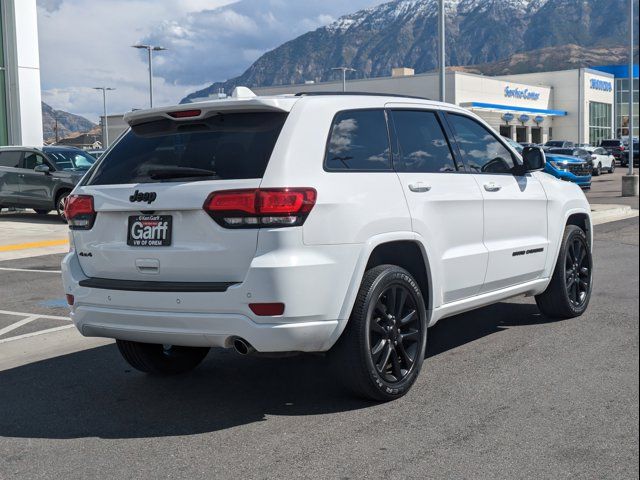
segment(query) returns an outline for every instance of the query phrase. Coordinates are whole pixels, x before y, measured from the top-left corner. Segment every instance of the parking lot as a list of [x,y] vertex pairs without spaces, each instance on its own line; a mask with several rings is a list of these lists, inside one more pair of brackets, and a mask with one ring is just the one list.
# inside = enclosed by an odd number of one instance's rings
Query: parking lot
[[638,198],[619,199],[621,170],[596,178],[588,196],[595,208],[595,276],[592,303],[584,317],[553,323],[540,315],[532,298],[519,298],[445,320],[429,331],[426,363],[416,385],[406,397],[389,404],[372,404],[348,397],[330,378],[325,357],[262,358],[244,357],[227,350],[213,350],[200,368],[180,378],[153,378],[134,371],[121,358],[112,340],[82,338],[70,324],[59,275],[60,261],[67,248],[67,229],[54,215],[42,216],[26,212],[0,213],[0,478],[84,478],[97,476],[141,478],[243,477],[248,478],[638,478]]

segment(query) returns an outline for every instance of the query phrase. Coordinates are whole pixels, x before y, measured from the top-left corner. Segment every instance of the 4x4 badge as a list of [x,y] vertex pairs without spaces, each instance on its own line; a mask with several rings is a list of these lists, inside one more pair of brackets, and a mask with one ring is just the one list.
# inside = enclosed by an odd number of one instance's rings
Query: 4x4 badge
[[139,192],[137,189],[129,198],[129,202],[145,202],[149,204],[153,202],[157,197],[156,192]]

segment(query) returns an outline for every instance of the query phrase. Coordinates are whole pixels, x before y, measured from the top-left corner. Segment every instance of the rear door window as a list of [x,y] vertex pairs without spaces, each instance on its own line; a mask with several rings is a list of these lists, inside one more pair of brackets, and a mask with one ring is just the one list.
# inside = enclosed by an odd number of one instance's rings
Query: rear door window
[[85,184],[93,185],[187,181],[262,178],[287,115],[281,112],[253,112],[249,113],[220,113],[207,119],[190,121],[157,120],[132,127],[110,151],[102,157]]
[[0,153],[0,166],[7,167],[18,168],[22,157],[22,152],[18,151],[5,151]]
[[397,143],[397,156],[394,149],[394,168],[400,172],[411,172],[440,173],[455,172],[456,168],[450,148],[443,130],[434,112],[414,110],[394,110],[392,114],[394,130]]
[[329,171],[392,171],[388,133],[384,109],[370,109],[368,110],[355,110],[339,112],[334,118],[331,128],[325,159],[325,169]]

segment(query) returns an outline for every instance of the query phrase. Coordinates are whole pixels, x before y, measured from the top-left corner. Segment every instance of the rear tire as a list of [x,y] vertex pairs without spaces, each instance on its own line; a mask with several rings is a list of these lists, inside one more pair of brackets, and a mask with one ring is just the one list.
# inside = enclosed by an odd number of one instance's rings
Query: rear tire
[[565,229],[555,269],[551,280],[545,292],[535,297],[538,307],[545,316],[556,319],[565,319],[572,318],[582,315],[586,310],[589,303],[592,290],[592,257],[586,234],[582,229],[574,225],[568,225]]
[[116,340],[117,345],[120,352],[124,359],[134,368],[142,372],[159,375],[172,375],[184,373],[192,370],[200,364],[206,356],[210,349],[207,347],[191,347],[173,346],[157,344],[151,344],[121,340]]
[[614,173],[616,168],[616,164],[615,160],[613,160],[609,169],[609,173],[612,174]]
[[600,176],[602,172],[602,165],[600,162],[596,168],[595,168],[593,172],[593,176]]
[[34,209],[35,212],[39,215],[45,215],[49,213],[50,211],[51,210],[39,209]]
[[419,374],[424,358],[426,343],[426,312],[423,296],[416,281],[405,269],[392,265],[380,265],[369,270],[365,273],[346,329],[330,353],[334,368],[346,387],[359,396],[376,401],[388,401],[401,397],[408,392]]

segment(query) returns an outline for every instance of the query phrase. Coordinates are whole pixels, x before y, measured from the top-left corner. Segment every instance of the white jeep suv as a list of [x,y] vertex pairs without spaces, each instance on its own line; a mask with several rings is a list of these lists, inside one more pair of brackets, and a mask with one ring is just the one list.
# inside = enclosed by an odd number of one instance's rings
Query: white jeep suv
[[161,374],[185,372],[199,365],[211,347],[235,348],[239,353],[326,352],[338,359],[337,371],[357,393],[380,401],[406,394],[419,373],[425,353],[427,328],[441,319],[519,295],[534,295],[543,314],[564,319],[584,313],[590,298],[592,269],[590,208],[579,187],[544,174],[544,152],[528,147],[521,157],[477,116],[457,106],[413,98],[362,94],[307,94],[267,97],[244,94],[225,99],[128,113],[129,129],[92,168],[69,197],[65,210],[71,231],[71,250],[62,262],[64,286],[74,323],[83,335],[115,338],[122,356],[138,371]]

